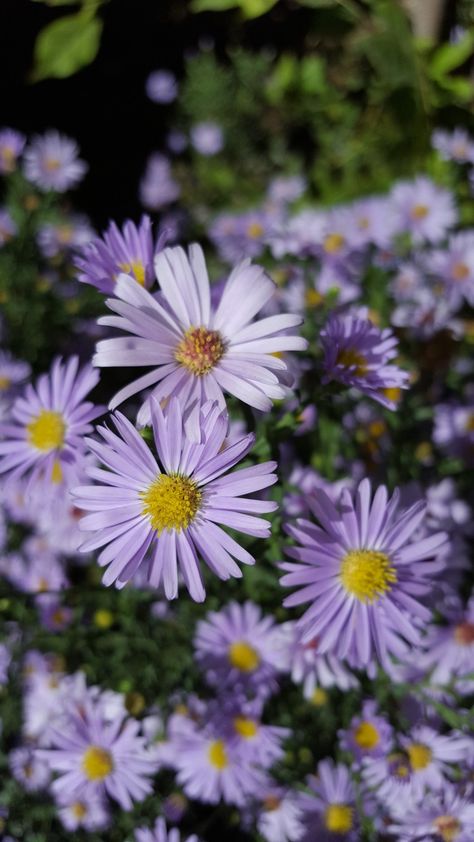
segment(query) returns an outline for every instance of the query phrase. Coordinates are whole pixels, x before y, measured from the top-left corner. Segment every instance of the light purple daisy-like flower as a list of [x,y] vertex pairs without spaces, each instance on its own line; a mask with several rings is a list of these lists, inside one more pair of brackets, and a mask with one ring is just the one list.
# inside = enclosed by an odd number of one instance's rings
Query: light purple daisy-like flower
[[426,263],[427,268],[434,276],[435,285],[441,283],[451,301],[459,308],[464,301],[474,306],[474,231],[470,230],[453,235],[449,240],[447,247],[443,249],[437,249],[427,256]]
[[257,829],[266,842],[296,842],[304,835],[304,828],[301,822],[302,811],[299,805],[299,794],[290,790],[286,791],[282,787],[272,786],[265,787],[259,795],[261,803],[257,820]]
[[434,427],[432,437],[435,444],[442,450],[451,455],[465,460],[470,466],[474,461],[474,404],[462,405],[456,402],[442,404],[437,404],[434,408]]
[[417,840],[421,842],[471,842],[474,837],[474,804],[471,799],[467,799],[458,794],[453,787],[446,787],[442,793],[426,795],[421,804],[414,804],[400,802],[393,811],[394,823],[388,826],[388,830],[399,842],[409,842]]
[[[269,411],[273,400],[283,399],[289,390],[280,383],[288,365],[273,354],[289,350],[304,350],[307,345],[305,340],[290,331],[302,321],[299,315],[282,314],[251,322],[254,317],[272,296],[275,286],[261,267],[251,265],[247,259],[234,268],[228,279],[217,307],[211,307],[210,285],[202,251],[198,245],[192,245],[188,255],[179,247],[166,249],[158,254],[155,261],[156,273],[162,292],[162,304],[128,277],[120,276],[115,289],[116,298],[107,300],[106,305],[117,315],[101,318],[98,323],[124,330],[129,336],[104,340],[98,343],[94,364],[101,367],[118,366],[153,366],[153,370],[121,390],[110,403],[110,408],[114,408],[132,395],[148,387],[154,386],[152,394],[159,402],[176,394],[184,407],[196,401],[217,400],[221,407],[225,407],[224,390],[259,410]],[[149,399],[138,415],[138,423],[149,423]]]
[[406,642],[417,646],[420,642],[420,633],[416,625],[430,621],[431,612],[418,600],[432,589],[431,576],[443,566],[443,562],[433,561],[446,541],[446,533],[438,533],[414,541],[410,540],[424,518],[426,506],[421,500],[407,510],[399,511],[399,490],[390,498],[384,485],[378,488],[373,499],[369,480],[363,479],[354,495],[344,489],[337,507],[322,490],[312,496],[309,501],[313,513],[320,525],[301,519],[286,529],[297,545],[288,548],[287,553],[297,562],[281,564],[286,573],[280,582],[285,586],[296,586],[298,591],[284,600],[285,607],[312,603],[299,622],[305,641],[317,637],[321,653],[332,652],[341,658],[348,658],[353,665],[368,666],[375,655],[384,667],[389,664],[388,654],[401,655],[406,651]]
[[98,373],[88,365],[79,370],[79,357],[72,357],[64,362],[57,358],[53,363],[50,372],[39,377],[35,385],[28,384],[22,395],[13,403],[11,423],[0,424],[0,474],[9,474],[14,480],[28,472],[34,482],[41,478],[58,486],[73,473],[78,459],[84,451],[83,436],[92,430],[90,422],[102,414],[103,409],[83,400],[99,380]]
[[69,831],[74,831],[82,828],[87,831],[101,830],[107,828],[110,822],[110,816],[107,809],[105,801],[101,796],[91,793],[76,799],[67,793],[63,793],[58,799],[57,804],[58,816],[64,828]]
[[116,582],[120,588],[133,576],[150,548],[148,579],[153,587],[163,584],[167,599],[178,596],[178,569],[193,599],[203,602],[205,591],[199,567],[198,554],[218,577],[224,580],[243,575],[235,560],[252,565],[255,559],[221,528],[220,524],[256,537],[268,537],[271,524],[259,515],[276,510],[276,503],[242,496],[267,487],[276,481],[274,461],[228,473],[251,449],[255,436],[248,435],[226,446],[228,418],[215,404],[208,403],[185,424],[178,399],[173,398],[165,415],[157,402],[152,407],[152,420],[158,462],[135,428],[120,413],[115,416],[116,434],[104,427],[98,429],[104,442],[88,440],[89,448],[109,470],[92,468],[87,473],[100,484],[76,488],[74,492],[79,508],[92,513],[81,521],[81,529],[94,533],[82,546],[83,552],[105,546],[98,558],[99,564],[107,567],[103,580],[106,585]]
[[413,774],[407,753],[395,749],[381,757],[365,756],[362,760],[362,782],[373,794],[379,804],[390,811],[398,805],[411,803],[415,801],[416,790],[413,780]]
[[122,273],[129,275],[140,285],[147,288],[151,287],[154,281],[154,256],[163,246],[166,237],[162,234],[155,247],[153,240],[151,221],[148,216],[143,216],[138,226],[130,220],[125,221],[121,231],[113,221],[102,236],[87,244],[75,261],[75,265],[79,269],[78,280],[95,286],[103,293],[113,293],[118,276]]
[[0,394],[7,392],[20,384],[29,377],[31,369],[30,365],[26,362],[13,358],[9,351],[0,349]]
[[392,190],[391,197],[398,216],[398,222],[399,230],[410,234],[415,245],[426,241],[435,243],[443,239],[449,230],[457,221],[457,212],[452,193],[445,189],[438,186],[428,178],[424,176],[420,176],[412,181],[402,181],[396,184]]
[[[168,830],[164,818],[160,817],[156,822],[152,830],[144,827],[136,829],[134,833],[135,842],[181,842],[181,835],[179,830],[175,828]],[[188,837],[182,842],[198,842],[198,837],[194,834]]]
[[88,165],[78,157],[79,150],[76,141],[59,133],[55,130],[50,130],[43,135],[34,137],[26,149],[24,155],[24,170],[26,178],[42,190],[52,190],[60,193],[65,192],[76,185],[82,180],[88,169]]
[[430,683],[434,685],[446,685],[454,679],[461,679],[474,671],[474,596],[472,596],[465,610],[459,604],[448,608],[444,607],[444,613],[449,622],[447,626],[433,625],[429,627],[427,635],[423,642],[426,652],[419,659],[419,663],[426,669],[431,671]]
[[282,759],[284,752],[283,743],[291,734],[290,729],[263,723],[261,718],[262,714],[262,699],[256,699],[249,701],[245,701],[245,697],[237,698],[236,688],[232,687],[228,696],[221,692],[216,700],[208,705],[207,716],[213,719],[216,728],[225,738],[234,751],[242,755],[246,762],[250,762],[263,769],[269,769],[273,764]]
[[0,247],[4,246],[7,243],[17,234],[17,226],[8,210],[0,208]]
[[422,724],[414,727],[410,733],[399,737],[400,744],[408,759],[412,777],[412,784],[415,797],[422,799],[425,790],[440,791],[454,774],[454,764],[466,764],[470,757],[474,757],[474,740],[470,737],[452,732],[448,734],[440,734],[431,727]]
[[145,87],[147,95],[153,102],[160,104],[167,104],[173,102],[176,98],[178,94],[178,85],[176,77],[171,71],[164,69],[158,69],[149,74],[146,81]]
[[320,842],[356,842],[360,839],[358,818],[356,808],[356,794],[348,768],[340,764],[335,764],[332,759],[322,761],[318,764],[316,777],[311,776],[307,782],[311,790],[311,794],[300,794],[299,805],[302,811],[302,822],[305,828],[305,833],[302,838],[304,842],[312,842],[316,839]]
[[452,160],[459,164],[474,163],[474,140],[465,129],[459,127],[450,132],[439,129],[434,131],[432,137],[432,145],[439,153],[444,160]]
[[0,173],[5,175],[11,173],[16,169],[17,161],[23,150],[26,142],[26,138],[22,133],[10,128],[2,128],[0,131]]
[[165,156],[159,153],[155,153],[148,158],[144,175],[140,183],[140,200],[143,206],[151,210],[159,210],[174,202],[179,198],[181,191],[180,187],[173,177],[170,162]]
[[373,700],[366,700],[362,707],[361,713],[353,718],[348,728],[338,732],[341,748],[351,753],[358,764],[366,756],[373,757],[384,756],[393,746],[393,730],[387,719],[378,712],[377,703]]
[[37,236],[38,245],[43,256],[50,259],[76,251],[88,245],[95,235],[95,233],[86,217],[72,216],[63,220],[59,223],[45,223],[39,228]]
[[200,154],[204,156],[212,156],[221,151],[224,145],[224,138],[222,129],[217,123],[210,121],[203,121],[192,126],[190,134],[191,143],[195,150]]
[[53,793],[59,798],[71,796],[78,800],[93,795],[100,797],[107,795],[119,803],[123,810],[131,810],[134,801],[142,801],[152,790],[151,776],[158,770],[157,757],[147,748],[145,738],[139,734],[140,724],[131,718],[125,719],[120,715],[111,721],[106,719],[99,705],[86,698],[80,707],[71,710],[68,717],[50,730],[51,749],[37,750],[39,754],[58,775],[52,785]]
[[344,315],[333,312],[320,334],[324,355],[324,383],[335,379],[347,386],[356,388],[391,410],[398,406],[392,395],[398,396],[400,389],[408,388],[409,375],[390,362],[397,354],[398,341],[390,329],[380,329],[368,319],[349,314]]
[[307,181],[303,175],[293,175],[291,176],[275,176],[268,185],[267,194],[268,201],[272,204],[279,205],[291,204],[302,196],[307,188]]
[[28,792],[34,792],[44,789],[49,785],[51,774],[48,764],[44,760],[39,757],[38,753],[34,748],[25,746],[17,748],[10,752],[9,757],[9,765],[13,776],[23,787]]
[[242,605],[233,602],[218,612],[209,612],[206,619],[198,622],[194,643],[198,662],[205,673],[209,683],[220,688],[232,686],[243,688],[264,696],[276,688],[276,675],[286,667],[285,656],[279,630],[272,616],[263,616],[260,607],[248,601]]

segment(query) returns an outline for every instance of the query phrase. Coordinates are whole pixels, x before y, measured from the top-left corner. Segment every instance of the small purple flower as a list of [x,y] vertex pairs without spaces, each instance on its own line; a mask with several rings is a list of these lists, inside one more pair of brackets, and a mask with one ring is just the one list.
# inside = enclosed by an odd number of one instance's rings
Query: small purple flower
[[118,276],[122,273],[129,275],[140,285],[147,288],[151,287],[154,281],[154,259],[156,254],[164,245],[165,236],[161,235],[155,247],[153,240],[151,221],[148,216],[143,216],[138,226],[129,219],[124,224],[121,231],[113,221],[101,237],[97,237],[83,248],[82,252],[75,260],[75,265],[79,269],[78,280],[95,286],[103,293],[113,293]]
[[338,732],[341,748],[351,753],[358,764],[364,757],[377,757],[384,756],[393,747],[393,730],[387,719],[378,712],[377,703],[372,700],[366,700],[363,705],[361,713],[353,718],[348,728]]
[[0,130],[0,173],[5,175],[11,173],[16,169],[17,161],[23,151],[26,141],[25,136],[16,130],[9,128],[4,128]]
[[76,142],[53,129],[40,136],[35,136],[25,151],[24,158],[24,169],[26,178],[42,190],[51,190],[61,193],[66,191],[78,184],[87,172],[88,167],[86,163],[77,157],[79,150]]
[[31,369],[29,364],[23,361],[14,359],[8,351],[0,349],[0,393],[9,392],[20,384],[29,377]]
[[[168,830],[164,818],[160,817],[155,823],[153,829],[149,829],[144,827],[136,829],[134,833],[135,842],[181,842],[181,836],[179,830],[175,828]],[[188,837],[182,842],[198,842],[198,837],[194,834]]]
[[267,197],[270,203],[277,205],[285,205],[293,203],[303,195],[307,187],[307,182],[303,175],[294,175],[292,176],[278,176],[272,179],[268,187],[267,193]]
[[277,503],[242,496],[272,485],[276,480],[274,461],[226,474],[251,450],[255,436],[247,435],[226,447],[228,420],[215,404],[207,403],[194,419],[183,419],[178,399],[172,398],[165,416],[157,402],[152,404],[152,419],[159,464],[138,432],[125,417],[117,413],[114,420],[118,435],[103,426],[98,430],[104,441],[87,440],[90,449],[109,470],[90,468],[87,473],[101,484],[76,488],[74,492],[78,507],[89,513],[81,522],[81,528],[92,533],[80,549],[86,552],[103,546],[97,562],[107,568],[103,578],[104,584],[123,587],[136,571],[149,551],[148,580],[153,587],[163,585],[167,599],[175,599],[178,594],[178,569],[182,575],[192,598],[203,602],[205,594],[198,558],[199,553],[214,574],[223,580],[243,575],[235,560],[252,565],[255,559],[221,528],[220,524],[257,537],[267,537],[271,524],[259,515],[276,510]]
[[304,834],[304,828],[301,822],[302,811],[299,805],[299,794],[290,790],[286,791],[282,787],[272,786],[265,787],[259,796],[261,803],[257,820],[257,828],[262,837],[268,842],[298,842]]
[[238,214],[223,213],[216,217],[209,230],[209,236],[223,260],[231,264],[239,261],[246,257],[255,258],[261,255],[264,251],[266,242],[278,219],[277,212],[257,209]]
[[87,831],[101,830],[107,828],[110,822],[110,816],[107,810],[105,802],[103,798],[92,793],[83,794],[81,798],[75,798],[73,793],[63,793],[58,799],[57,807],[58,809],[58,816],[64,828],[69,831],[74,831],[81,828]]
[[450,160],[460,164],[470,163],[474,163],[474,140],[465,129],[459,127],[450,132],[439,129],[432,133],[432,145],[439,153],[444,160]]
[[436,250],[427,256],[426,265],[428,270],[434,277],[435,284],[441,283],[446,293],[455,306],[459,308],[464,301],[474,307],[474,230],[468,230],[451,236],[446,248]]
[[284,586],[295,586],[299,589],[283,603],[290,608],[310,601],[310,606],[299,622],[305,641],[318,637],[320,653],[332,652],[341,658],[348,658],[351,664],[367,667],[375,655],[386,669],[389,654],[400,655],[406,651],[405,640],[414,646],[420,643],[420,635],[414,621],[425,623],[431,619],[431,613],[418,599],[430,591],[432,574],[443,566],[442,562],[429,560],[435,558],[446,540],[446,533],[438,533],[410,543],[410,538],[423,520],[427,508],[421,500],[406,511],[398,512],[399,494],[397,490],[390,500],[385,486],[378,487],[372,503],[370,482],[364,478],[354,495],[344,489],[337,508],[322,490],[311,496],[309,502],[314,516],[318,519],[320,526],[302,518],[286,529],[298,545],[287,548],[287,554],[298,562],[281,564],[286,573],[280,582]]
[[360,839],[356,803],[356,795],[349,771],[344,765],[334,763],[331,759],[321,761],[318,765],[316,777],[312,776],[308,778],[307,782],[311,791],[310,794],[300,794],[299,805],[302,811],[302,822],[305,828],[305,833],[302,838],[302,842],[333,842],[337,840],[341,842],[356,842]]
[[400,744],[408,759],[412,775],[412,780],[415,797],[421,800],[426,789],[433,791],[442,791],[449,779],[455,777],[454,765],[466,763],[470,757],[474,757],[474,740],[470,737],[452,732],[448,734],[440,734],[427,725],[422,724],[414,727],[408,735],[400,735],[399,740]]
[[159,153],[155,153],[148,158],[145,172],[140,183],[140,200],[143,206],[150,210],[159,210],[174,202],[179,198],[181,191],[179,184],[174,180],[169,160],[163,155]]
[[444,238],[449,230],[456,222],[458,216],[452,193],[445,189],[437,186],[431,180],[424,176],[420,176],[412,181],[403,181],[396,184],[392,190],[391,197],[398,216],[398,226],[400,231],[410,233],[414,243],[418,244],[427,241],[434,243],[438,242]]
[[409,375],[390,362],[396,356],[398,341],[389,329],[380,329],[368,319],[349,314],[344,315],[333,312],[320,334],[324,355],[324,383],[335,379],[347,386],[356,388],[391,410],[397,409],[397,402],[392,397],[392,389],[398,398],[398,390],[408,388]]
[[455,402],[436,405],[434,409],[434,427],[432,437],[434,442],[440,449],[453,456],[463,459],[470,465],[474,460],[474,405],[462,406]]
[[34,748],[26,747],[20,747],[10,752],[9,759],[9,765],[13,776],[23,787],[28,792],[35,792],[46,788],[50,781],[51,775],[50,770],[46,762],[40,758],[38,753]]
[[206,121],[195,124],[191,129],[190,136],[192,145],[197,152],[202,155],[208,157],[213,156],[220,152],[224,145],[224,138],[222,128],[216,123],[209,121]]
[[38,229],[37,239],[40,250],[45,257],[49,259],[55,258],[60,255],[69,254],[86,246],[93,238],[95,234],[89,222],[86,218],[78,216],[73,216],[69,219],[65,219],[59,223],[45,223]]
[[400,801],[393,811],[394,823],[388,826],[388,830],[401,842],[452,842],[471,842],[474,837],[474,804],[471,799],[467,799],[460,796],[453,787],[446,787],[443,792],[435,794],[428,793],[423,799],[421,803],[415,804]]
[[423,642],[426,652],[418,659],[424,669],[431,671],[430,681],[432,685],[448,685],[454,678],[461,679],[474,671],[474,595],[470,600],[464,611],[459,604],[445,610],[449,624],[444,626],[436,625],[430,626],[426,637]]
[[152,101],[158,104],[167,104],[173,102],[176,98],[178,94],[178,85],[177,80],[174,74],[168,70],[162,69],[151,72],[146,81],[145,87],[147,95]]
[[17,233],[17,226],[8,210],[0,208],[0,247],[8,243]]

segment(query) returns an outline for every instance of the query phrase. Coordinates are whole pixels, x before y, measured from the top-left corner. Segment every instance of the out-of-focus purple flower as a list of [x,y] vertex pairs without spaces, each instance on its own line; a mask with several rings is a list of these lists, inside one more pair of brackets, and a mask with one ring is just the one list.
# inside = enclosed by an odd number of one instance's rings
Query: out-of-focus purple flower
[[95,233],[86,217],[73,216],[69,219],[56,223],[45,223],[38,229],[37,239],[40,250],[45,257],[50,259],[62,254],[68,254],[84,247],[95,237]]
[[292,517],[306,516],[310,514],[310,509],[308,503],[308,494],[322,489],[330,498],[335,503],[339,498],[343,488],[353,488],[354,482],[349,478],[336,481],[331,483],[319,474],[312,467],[303,467],[297,464],[292,471],[288,479],[288,486],[295,488],[295,492],[284,495],[283,504],[284,510],[286,515]]
[[377,703],[373,700],[366,700],[362,707],[361,713],[354,717],[347,729],[338,731],[338,735],[342,749],[351,753],[358,764],[364,757],[377,757],[384,756],[393,747],[393,730],[386,718],[379,713]]
[[[179,830],[175,828],[168,831],[165,819],[160,816],[155,823],[154,827],[150,829],[144,827],[136,829],[134,833],[135,842],[181,842],[181,836]],[[188,837],[182,842],[198,842],[198,837],[194,834]]]
[[176,77],[171,71],[164,69],[159,69],[150,73],[146,81],[145,86],[147,96],[154,102],[160,104],[167,104],[173,102],[176,98],[178,94],[178,83]]
[[16,130],[9,128],[2,128],[0,131],[0,173],[5,175],[11,173],[16,169],[17,161],[23,151],[26,141],[25,136]]
[[197,152],[202,155],[208,157],[213,156],[220,152],[224,145],[224,137],[222,129],[217,123],[209,121],[203,121],[192,126],[190,133],[190,137],[192,145]]
[[433,686],[446,685],[456,679],[460,679],[474,672],[474,596],[471,596],[465,611],[457,600],[453,605],[444,608],[445,618],[449,621],[449,625],[433,625],[428,628],[427,635],[423,642],[425,651],[419,658],[420,666],[427,670],[431,671],[430,682]]
[[34,137],[26,149],[24,155],[24,170],[26,178],[42,190],[51,190],[61,193],[66,191],[80,182],[88,170],[88,165],[78,157],[79,150],[76,141],[61,134],[55,130],[50,130],[43,135]]
[[0,393],[9,392],[29,377],[31,369],[30,365],[26,362],[14,359],[9,351],[0,349]]
[[317,777],[311,776],[306,780],[310,789],[310,794],[301,794],[298,802],[302,812],[302,822],[305,828],[305,832],[302,838],[303,842],[312,842],[316,839],[320,842],[332,842],[336,839],[341,842],[356,842],[360,839],[359,830],[358,812],[356,808],[356,794],[348,768],[340,764],[336,764],[330,759],[321,761],[317,766]]
[[433,441],[440,449],[451,455],[466,460],[467,464],[472,464],[474,460],[474,406],[463,406],[455,402],[435,405],[434,418]]
[[44,597],[40,602],[39,606],[40,620],[41,625],[49,631],[53,633],[59,633],[68,627],[72,621],[73,615],[72,609],[66,605],[64,605],[54,597],[50,598]]
[[0,643],[0,687],[2,687],[8,683],[8,674],[9,668],[11,661],[11,653],[9,648],[5,643]]
[[262,837],[268,842],[299,842],[304,832],[304,828],[301,822],[302,811],[299,805],[299,794],[276,786],[267,786],[259,796],[260,805],[257,820],[257,828]]
[[332,299],[339,305],[346,304],[356,300],[361,295],[360,281],[349,269],[348,265],[336,264],[331,261],[323,260],[319,268],[314,275],[314,289],[307,290],[306,299],[306,303],[308,307],[324,303],[325,300]]
[[122,273],[127,274],[143,287],[150,288],[154,281],[154,257],[163,247],[166,237],[163,233],[155,246],[153,240],[151,220],[148,216],[143,216],[138,226],[130,220],[125,221],[121,231],[113,221],[102,236],[96,238],[82,249],[82,253],[75,258],[75,265],[79,269],[78,280],[84,283],[89,283],[105,293],[113,293],[118,276]]
[[0,208],[0,248],[7,243],[17,234],[17,226],[8,210]]
[[303,175],[294,175],[292,176],[278,176],[272,179],[267,190],[267,197],[269,202],[276,205],[284,205],[293,203],[303,195],[307,187],[307,182]]
[[468,761],[469,757],[474,757],[474,741],[472,737],[453,732],[446,734],[440,734],[428,725],[421,724],[414,727],[408,735],[400,735],[399,742],[408,759],[412,775],[413,790],[416,798],[421,801],[426,790],[441,791],[451,778],[456,778],[454,766]]
[[431,619],[431,613],[418,599],[432,587],[430,577],[444,565],[438,560],[434,561],[446,540],[445,532],[410,542],[411,537],[422,521],[427,507],[421,500],[406,511],[398,512],[399,494],[397,490],[390,500],[384,486],[379,486],[372,502],[370,482],[365,478],[359,485],[354,496],[344,489],[337,508],[323,491],[311,496],[309,501],[313,514],[321,526],[302,519],[286,529],[299,546],[288,547],[287,554],[298,562],[280,565],[286,572],[281,581],[282,586],[295,586],[299,589],[284,601],[284,605],[290,607],[310,602],[310,606],[299,622],[304,642],[318,637],[320,653],[332,652],[354,665],[367,667],[375,656],[386,669],[389,654],[402,655],[406,650],[406,641],[413,645],[420,644],[420,634],[414,621],[425,623]]
[[82,828],[87,831],[92,831],[105,829],[110,824],[110,817],[103,798],[93,793],[83,793],[80,799],[75,797],[73,792],[63,794],[58,799],[57,805],[58,811],[58,816],[64,828],[71,832]]
[[390,198],[385,196],[373,196],[356,201],[348,208],[352,218],[349,223],[350,229],[350,242],[354,248],[364,248],[372,244],[381,249],[390,247],[398,230],[397,215]]
[[356,388],[391,410],[397,408],[397,402],[391,398],[391,390],[398,390],[408,388],[409,374],[389,362],[396,356],[398,341],[389,329],[380,329],[368,319],[349,314],[344,315],[333,312],[320,334],[324,355],[324,383],[335,379],[347,386]]
[[318,690],[324,690],[335,687],[345,691],[358,686],[358,681],[348,668],[345,663],[331,653],[320,654],[317,637],[303,643],[303,634],[294,621],[290,621],[280,626],[281,645],[285,654],[285,659],[293,681],[302,685],[305,698],[313,701],[318,698]]
[[430,793],[426,794],[421,803],[412,803],[400,800],[393,808],[393,823],[389,825],[387,829],[399,842],[411,842],[417,840],[421,842],[469,842],[474,838],[474,804],[471,799],[462,798],[454,787],[446,787],[443,792],[435,794]]
[[465,300],[474,307],[474,231],[470,230],[453,235],[449,240],[447,247],[443,249],[437,249],[427,256],[425,261],[426,267],[433,276],[435,285],[441,282],[444,291],[458,309]]
[[185,134],[179,130],[175,129],[170,131],[167,136],[166,141],[167,146],[170,151],[175,154],[179,154],[185,150],[188,144],[188,140]]
[[451,132],[439,129],[434,131],[432,137],[432,145],[439,153],[444,160],[452,160],[459,164],[474,163],[474,140],[464,128],[456,128]]
[[219,253],[222,259],[229,263],[235,263],[246,257],[251,258],[259,257],[264,250],[268,239],[278,220],[278,212],[265,210],[251,210],[239,214],[223,213],[216,217],[209,230],[209,236]]
[[195,418],[191,430],[189,417],[185,422],[177,398],[172,398],[165,416],[156,401],[152,407],[154,438],[160,466],[138,432],[124,416],[117,414],[114,420],[118,435],[103,427],[99,431],[104,441],[87,440],[90,449],[110,470],[92,468],[87,472],[101,484],[75,488],[74,494],[78,507],[89,513],[81,522],[81,529],[93,533],[82,545],[83,552],[103,547],[98,559],[99,565],[108,567],[103,578],[104,584],[123,587],[139,567],[149,549],[151,554],[147,577],[154,588],[163,585],[168,600],[178,597],[178,569],[193,599],[203,602],[205,594],[197,553],[221,580],[243,575],[235,560],[252,565],[255,559],[217,524],[254,536],[267,537],[271,524],[259,515],[275,510],[277,504],[267,500],[257,500],[242,496],[272,485],[276,480],[274,461],[227,474],[250,450],[255,436],[249,435],[226,447],[225,441],[228,427],[227,415],[209,402]]
[[409,233],[414,243],[418,244],[426,241],[436,243],[443,239],[447,234],[449,229],[456,223],[458,216],[452,193],[445,189],[438,186],[425,176],[419,176],[412,181],[403,181],[396,184],[392,190],[391,197],[398,216],[398,231]]
[[170,163],[167,157],[159,153],[154,153],[148,159],[145,171],[140,183],[139,194],[140,192],[140,200],[143,206],[150,210],[159,210],[174,202],[179,198],[181,191],[180,187],[173,177]]
[[48,786],[51,776],[50,770],[48,764],[40,758],[37,751],[31,747],[20,747],[10,752],[9,757],[9,765],[13,776],[23,787],[27,792],[35,792],[39,790],[44,789]]
[[411,299],[401,301],[391,315],[391,321],[394,326],[407,328],[412,335],[422,339],[428,339],[441,330],[450,329],[455,335],[459,335],[459,329],[453,317],[456,310],[455,304],[444,294],[435,294],[434,290],[425,285],[417,288]]

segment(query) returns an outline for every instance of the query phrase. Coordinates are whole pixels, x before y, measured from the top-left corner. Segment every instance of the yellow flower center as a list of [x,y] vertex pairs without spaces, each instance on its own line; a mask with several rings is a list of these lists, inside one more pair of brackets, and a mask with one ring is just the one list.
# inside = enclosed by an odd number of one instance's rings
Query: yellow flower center
[[59,159],[51,158],[47,158],[45,161],[45,166],[46,170],[50,172],[57,171],[60,167],[60,163]]
[[376,747],[380,741],[380,736],[376,728],[372,723],[364,721],[355,729],[354,736],[355,741],[359,747],[365,750],[370,750]]
[[466,279],[470,274],[468,266],[464,262],[460,261],[455,263],[452,268],[452,278],[457,281],[462,281]]
[[408,764],[408,759],[405,754],[399,753],[394,753],[388,756],[390,774],[394,777],[398,779],[404,780],[410,777],[410,768]]
[[242,737],[245,739],[251,739],[257,735],[258,729],[258,725],[254,720],[243,717],[236,717],[233,722],[235,731]]
[[433,825],[443,842],[453,842],[459,835],[462,828],[460,822],[454,817],[450,815],[442,815],[434,820]]
[[430,764],[432,756],[432,750],[427,746],[420,743],[414,743],[407,747],[407,752],[411,766],[416,772],[424,769]]
[[87,809],[82,802],[76,802],[71,805],[71,811],[75,818],[79,820],[83,818],[87,815]]
[[321,707],[325,705],[328,700],[328,693],[324,689],[320,688],[316,688],[313,693],[311,697],[311,702],[317,707]]
[[340,572],[341,581],[346,591],[357,598],[360,602],[370,603],[376,600],[391,589],[392,584],[397,581],[396,570],[391,566],[389,557],[384,553],[373,550],[362,549],[349,551],[342,560]]
[[11,379],[5,376],[0,376],[0,391],[5,390],[9,388],[11,384]]
[[175,359],[189,371],[194,375],[201,376],[210,372],[220,360],[225,352],[225,344],[219,332],[210,330],[202,326],[189,328],[178,345],[175,352]]
[[274,811],[279,807],[281,803],[281,799],[274,795],[270,795],[263,799],[262,805],[264,810],[268,812]]
[[141,496],[143,501],[143,514],[148,517],[153,528],[160,534],[164,529],[180,531],[187,528],[194,519],[198,511],[202,497],[202,493],[196,484],[191,479],[177,475],[169,475],[163,474],[158,477]]
[[308,289],[305,293],[305,303],[308,308],[318,307],[323,303],[324,299],[323,295],[314,289]]
[[368,370],[367,361],[365,357],[354,349],[346,349],[339,352],[335,364],[344,366],[346,368],[355,368],[354,372],[357,376],[362,377],[366,375]]
[[82,769],[87,778],[92,781],[103,781],[113,770],[114,766],[112,756],[110,752],[98,746],[91,745],[87,748],[82,759]]
[[229,648],[228,656],[231,665],[243,672],[252,672],[260,665],[260,658],[258,652],[250,645],[244,641],[239,641],[232,644]]
[[120,269],[127,274],[133,274],[134,278],[141,286],[145,286],[145,267],[142,261],[136,260],[137,261],[125,262],[119,264]]
[[456,626],[454,633],[454,637],[456,642],[461,645],[466,646],[472,645],[474,642],[474,623],[465,622]]
[[257,239],[261,237],[264,233],[264,229],[262,225],[258,222],[254,222],[248,225],[247,232],[248,236],[253,239]]
[[324,820],[326,829],[332,832],[341,834],[349,832],[353,826],[353,812],[352,808],[345,804],[339,804],[335,803],[329,805],[326,810],[324,816]]
[[29,443],[38,449],[45,452],[62,448],[66,429],[66,425],[62,416],[59,412],[48,410],[41,410],[39,415],[31,422],[26,427]]
[[323,244],[324,249],[327,253],[331,254],[335,254],[341,251],[345,243],[345,238],[339,233],[331,233],[325,237]]
[[382,389],[382,393],[387,399],[392,401],[396,403],[400,400],[402,392],[399,387],[387,387]]
[[0,152],[0,159],[2,162],[4,170],[8,173],[13,171],[15,167],[16,159],[16,155],[12,147],[5,146]]
[[208,751],[208,758],[212,766],[213,766],[219,770],[225,769],[229,764],[229,763],[223,740],[215,740],[210,745]]
[[429,210],[428,206],[421,204],[416,204],[411,211],[411,215],[414,220],[420,220],[425,218],[428,214]]

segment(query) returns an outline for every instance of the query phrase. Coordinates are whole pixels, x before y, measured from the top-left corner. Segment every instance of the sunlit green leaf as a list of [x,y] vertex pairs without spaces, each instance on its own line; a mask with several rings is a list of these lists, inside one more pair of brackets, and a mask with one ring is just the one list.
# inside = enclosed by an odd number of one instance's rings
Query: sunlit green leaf
[[64,78],[73,74],[83,67],[91,63],[96,56],[99,48],[102,29],[102,21],[85,10],[77,14],[64,17],[54,21],[42,30],[37,37],[34,53],[34,64],[30,80],[34,82],[47,78]]

